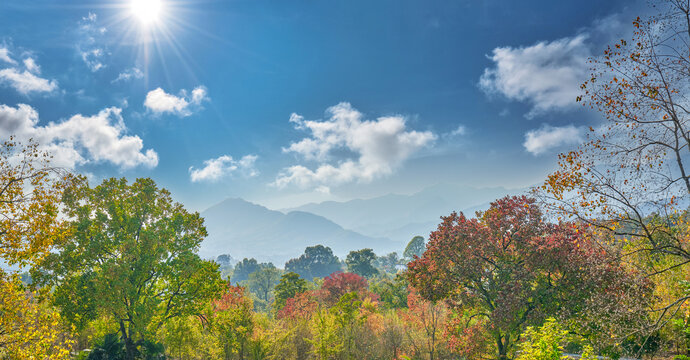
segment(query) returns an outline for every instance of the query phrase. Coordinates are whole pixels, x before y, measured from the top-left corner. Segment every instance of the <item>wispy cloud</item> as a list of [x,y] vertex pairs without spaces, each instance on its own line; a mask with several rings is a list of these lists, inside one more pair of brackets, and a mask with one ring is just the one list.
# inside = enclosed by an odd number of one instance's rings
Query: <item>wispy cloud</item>
[[[278,187],[284,187],[291,184],[304,188],[321,188],[353,182],[368,182],[391,173],[414,153],[433,142],[438,136],[428,131],[407,130],[404,116],[394,116],[380,117],[375,120],[365,120],[362,114],[347,103],[343,102],[327,109],[329,119],[322,121],[305,120],[301,115],[291,114],[290,122],[294,123],[296,128],[310,132],[310,136],[292,144],[282,150],[287,153],[296,153],[306,160],[316,161],[316,168],[310,168],[304,165],[294,165],[283,170],[272,184]],[[344,153],[352,154],[340,158],[334,153]]]
[[0,47],[0,61],[14,65],[18,63],[11,57],[11,53],[7,47]]
[[560,127],[553,127],[548,125],[544,125],[538,129],[528,131],[525,135],[525,141],[523,144],[526,150],[534,155],[539,155],[552,149],[567,145],[576,145],[582,143],[583,139],[583,130],[571,125]]
[[82,17],[78,25],[79,39],[77,46],[77,50],[84,63],[92,72],[96,72],[106,67],[105,60],[107,52],[103,39],[104,34],[108,31],[106,28],[98,25],[98,17],[95,13],[89,12],[87,16]]
[[204,181],[213,182],[217,181],[238,171],[244,175],[244,176],[251,177],[257,176],[259,173],[255,166],[255,163],[258,157],[257,155],[246,155],[237,161],[228,155],[222,155],[220,157],[204,161],[204,166],[198,169],[193,167],[189,167],[190,179],[193,182],[200,182]]
[[191,115],[193,111],[199,109],[202,103],[209,100],[206,88],[202,86],[198,86],[192,90],[190,95],[186,90],[180,91],[180,95],[178,96],[167,93],[160,87],[147,93],[144,106],[152,112],[157,114],[168,113],[183,117]]
[[140,79],[144,77],[144,73],[138,68],[137,67],[133,67],[125,70],[119,74],[117,78],[112,81],[112,83],[129,81],[135,79]]

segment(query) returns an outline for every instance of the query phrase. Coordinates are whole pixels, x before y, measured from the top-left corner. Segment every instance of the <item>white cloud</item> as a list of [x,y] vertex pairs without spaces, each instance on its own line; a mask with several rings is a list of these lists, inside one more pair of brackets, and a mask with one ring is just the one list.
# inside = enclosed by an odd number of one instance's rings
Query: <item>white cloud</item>
[[12,64],[12,65],[16,65],[18,63],[13,59],[12,59],[10,55],[11,55],[10,50],[5,47],[0,47],[0,61],[1,61]]
[[153,90],[148,93],[144,102],[144,106],[154,113],[169,113],[184,117],[192,114],[194,108],[198,108],[204,100],[208,100],[207,92],[205,88],[200,86],[192,90],[191,97],[187,95],[187,91],[183,90],[180,92],[180,96],[177,96],[167,93],[160,87]]
[[96,72],[106,67],[105,60],[107,52],[102,40],[104,35],[108,30],[104,27],[99,27],[97,23],[99,19],[95,13],[89,12],[87,16],[83,17],[79,23],[78,32],[80,38],[77,46],[77,50],[84,63],[92,72]]
[[134,79],[140,79],[144,77],[144,73],[138,68],[135,67],[127,69],[126,70],[119,74],[117,78],[112,81],[112,83],[123,81],[128,81]]
[[197,169],[193,167],[189,168],[191,182],[209,181],[213,182],[218,180],[237,171],[239,171],[246,176],[251,177],[257,176],[258,172],[255,167],[255,163],[258,157],[255,155],[247,155],[238,160],[234,160],[231,156],[223,155],[217,158],[204,161],[204,167]]
[[486,69],[480,79],[479,84],[480,88],[488,94],[499,93],[512,100],[525,101],[532,105],[532,109],[526,116],[531,117],[550,110],[560,109],[577,106],[575,98],[580,94],[579,85],[586,79],[588,71],[587,61],[591,53],[585,42],[588,36],[583,34],[550,42],[540,42],[534,45],[526,47],[500,47],[494,49],[490,58],[494,63],[494,67]]
[[33,139],[53,155],[55,165],[70,168],[90,162],[109,162],[124,169],[142,165],[148,167],[155,167],[158,162],[158,154],[150,148],[143,152],[143,141],[137,136],[125,135],[126,129],[121,113],[121,109],[113,107],[102,110],[97,115],[87,116],[77,114],[66,120],[56,123],[52,122],[44,126],[38,126],[38,112],[30,106],[25,104],[19,104],[16,108],[5,105],[0,105],[0,138],[5,139],[14,134],[21,142]]
[[21,71],[15,68],[8,68],[0,70],[0,83],[8,85],[12,87],[17,91],[25,95],[36,92],[52,92],[58,88],[57,82],[54,80],[49,80],[39,77],[27,70]]
[[104,57],[104,53],[103,49],[98,48],[94,48],[89,50],[80,52],[82,59],[89,69],[93,72],[95,72],[105,67],[105,65],[102,61],[103,57]]
[[581,129],[579,129],[572,125],[560,127],[553,127],[548,125],[544,125],[538,129],[528,131],[525,135],[525,141],[523,144],[526,150],[534,155],[539,155],[551,149],[566,145],[575,145],[580,144],[583,140],[583,133]]
[[[292,184],[304,188],[315,187],[324,192],[326,187],[357,181],[366,182],[390,174],[415,152],[430,144],[438,137],[429,131],[406,130],[405,118],[401,116],[380,117],[375,120],[364,120],[363,115],[348,103],[343,102],[326,110],[330,118],[323,121],[310,121],[297,114],[292,114],[290,120],[297,129],[309,131],[311,136],[291,144],[282,151],[297,153],[307,160],[317,161],[318,166],[313,170],[303,165],[297,165],[286,168],[278,176],[272,185],[283,187]],[[337,159],[339,153],[343,158]]]
[[464,125],[460,125],[448,135],[453,136],[460,136],[466,134],[466,128]]
[[39,74],[40,74],[40,67],[36,62],[34,59],[29,57],[23,60],[24,65],[27,70],[32,73]]

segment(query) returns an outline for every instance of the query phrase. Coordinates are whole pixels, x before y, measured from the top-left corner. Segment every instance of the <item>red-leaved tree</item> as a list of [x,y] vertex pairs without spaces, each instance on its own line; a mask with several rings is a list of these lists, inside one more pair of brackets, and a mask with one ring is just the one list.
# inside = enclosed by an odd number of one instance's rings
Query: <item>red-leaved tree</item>
[[454,213],[446,217],[432,234],[424,255],[409,264],[408,276],[411,283],[425,299],[433,301],[445,300],[461,319],[453,322],[457,331],[465,333],[462,324],[471,332],[479,331],[493,341],[493,358],[507,359],[514,350],[514,345],[526,326],[540,323],[547,316],[558,314],[565,317],[593,307],[593,301],[616,303],[631,286],[625,280],[630,278],[609,256],[583,233],[585,229],[568,223],[556,224],[547,222],[533,199],[522,197],[504,197],[492,203],[489,209],[473,219]]
[[352,292],[357,292],[361,298],[369,297],[376,301],[379,297],[368,291],[368,281],[363,277],[357,274],[353,273],[335,272],[325,278],[321,288],[321,297],[326,303],[332,305],[338,302],[342,295]]

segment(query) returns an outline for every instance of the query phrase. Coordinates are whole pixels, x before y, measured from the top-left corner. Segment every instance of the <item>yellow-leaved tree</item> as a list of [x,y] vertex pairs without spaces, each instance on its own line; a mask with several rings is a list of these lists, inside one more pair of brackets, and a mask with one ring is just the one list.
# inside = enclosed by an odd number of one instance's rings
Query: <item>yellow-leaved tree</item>
[[[72,176],[65,172],[50,166],[51,155],[40,149],[39,144],[31,141],[27,144],[23,144],[12,138],[2,143],[0,150],[0,260],[5,264],[21,266],[27,266],[39,261],[50,251],[51,245],[63,238],[66,234],[66,228],[62,226],[59,216],[59,207],[62,190],[72,181]],[[37,294],[24,288],[17,275],[7,270],[0,269],[0,358],[19,359],[61,359],[68,358],[71,341],[66,337],[59,314],[48,306],[39,302]]]

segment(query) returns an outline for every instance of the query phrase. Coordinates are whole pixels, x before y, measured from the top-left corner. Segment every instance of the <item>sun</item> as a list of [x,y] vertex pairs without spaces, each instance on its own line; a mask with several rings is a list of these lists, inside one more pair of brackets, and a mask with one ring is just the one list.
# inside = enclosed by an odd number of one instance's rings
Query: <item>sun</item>
[[162,5],[162,0],[131,0],[130,7],[132,14],[140,20],[142,24],[147,25],[156,22],[158,19],[161,11]]

